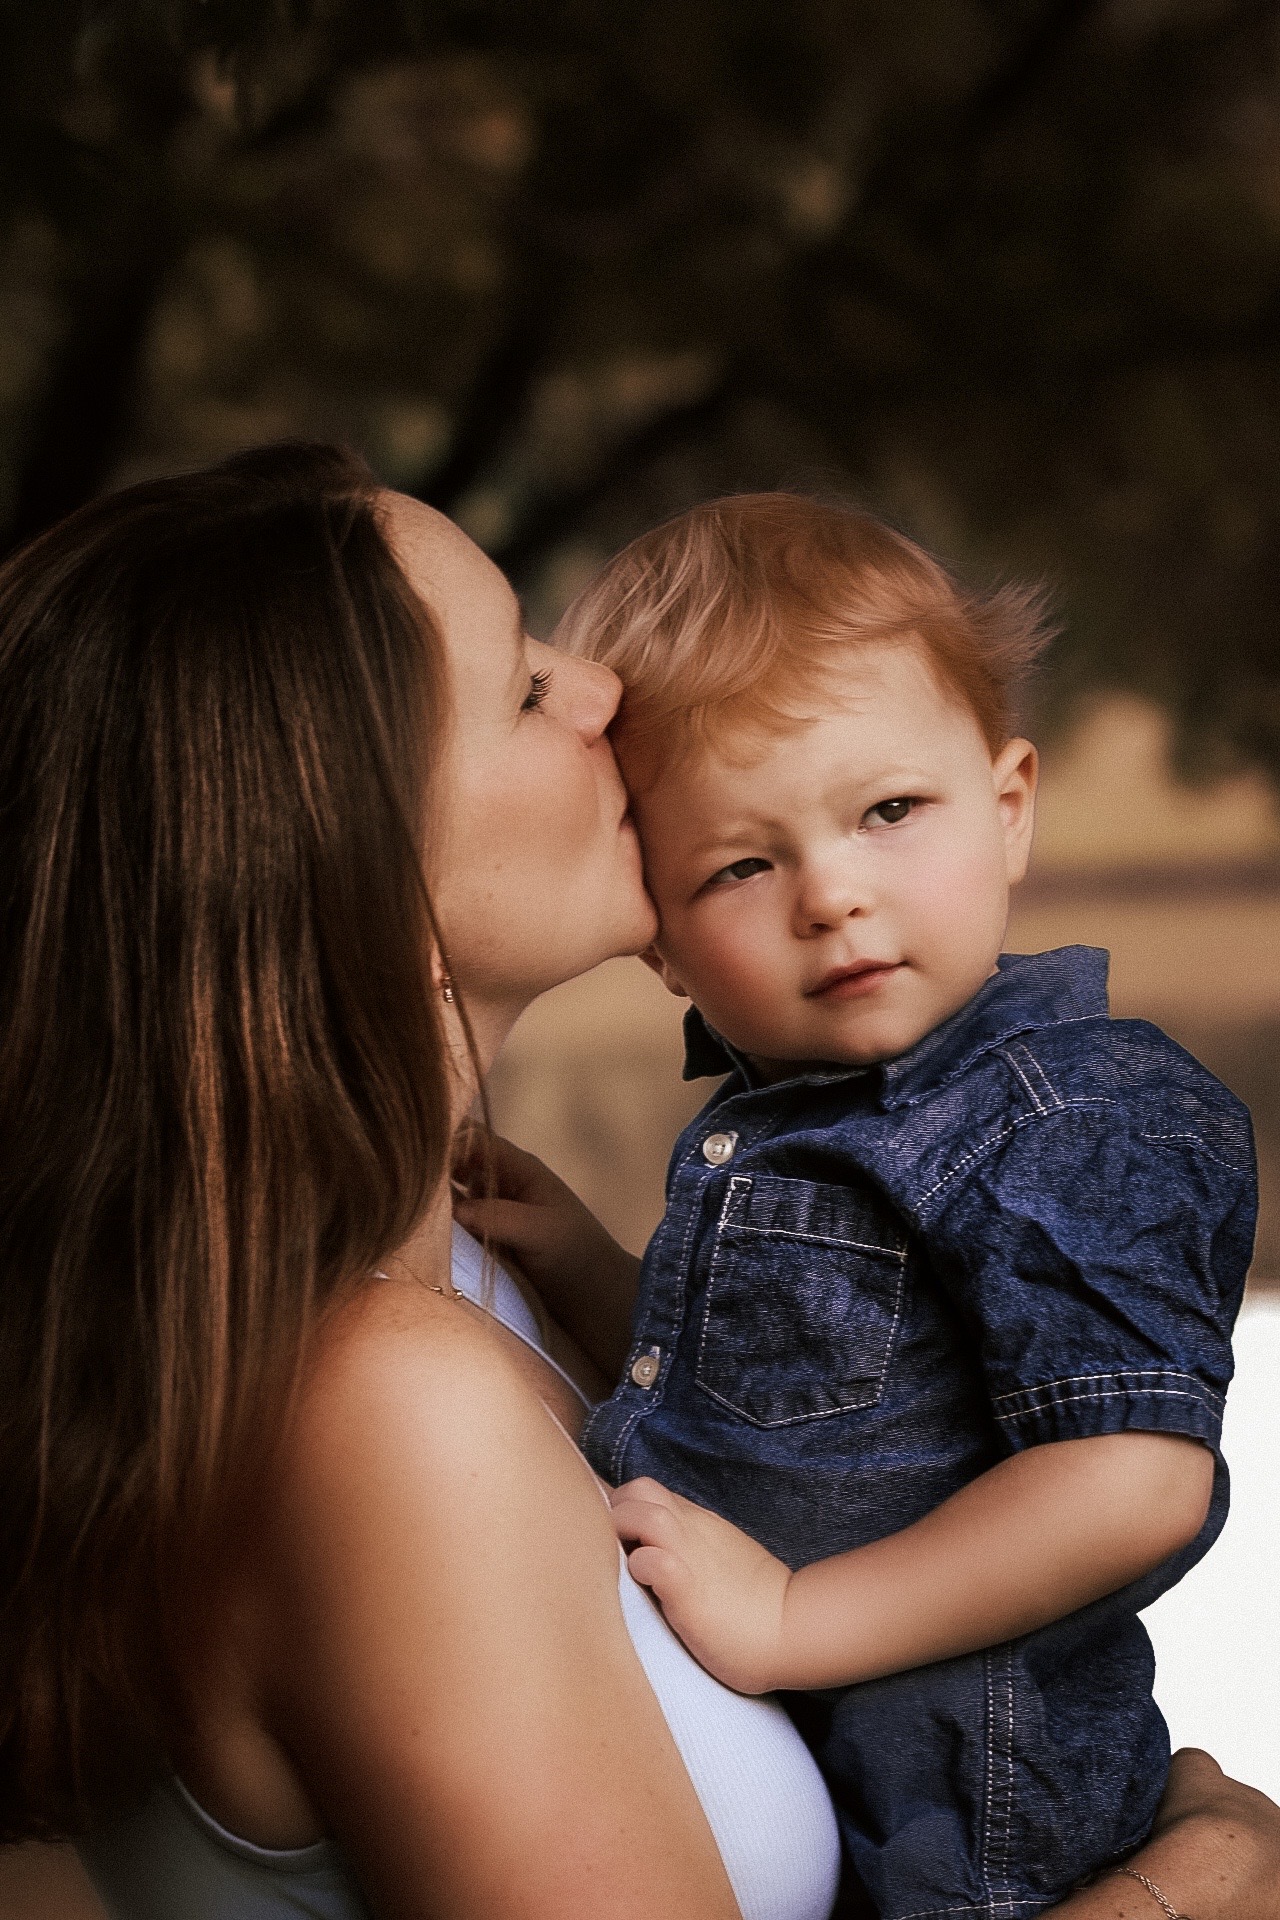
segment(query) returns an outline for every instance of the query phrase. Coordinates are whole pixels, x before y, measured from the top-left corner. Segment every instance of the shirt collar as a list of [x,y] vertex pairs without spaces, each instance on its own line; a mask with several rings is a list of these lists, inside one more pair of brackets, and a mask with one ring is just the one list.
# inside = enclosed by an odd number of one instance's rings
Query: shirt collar
[[[872,1069],[835,1063],[805,1063],[793,1079],[823,1082],[876,1072],[882,1104],[894,1107],[964,1070],[974,1059],[1020,1033],[1108,1013],[1107,986],[1108,954],[1101,949],[1073,946],[1031,955],[1001,954],[997,971],[965,1006],[903,1054]],[[706,1022],[696,1008],[690,1006],[684,1018],[685,1080],[737,1071],[748,1087],[759,1084],[748,1060]]]

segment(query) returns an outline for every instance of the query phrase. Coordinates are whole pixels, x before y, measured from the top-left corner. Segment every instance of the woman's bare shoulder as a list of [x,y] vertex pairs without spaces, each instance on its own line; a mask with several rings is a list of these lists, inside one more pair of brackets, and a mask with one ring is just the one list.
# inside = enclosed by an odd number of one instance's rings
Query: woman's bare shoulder
[[[654,1822],[667,1836],[657,1909],[679,1916],[728,1915],[733,1905],[713,1840],[628,1636],[618,1600],[619,1554],[608,1511],[583,1460],[477,1312],[440,1296],[388,1286],[324,1329],[257,1530],[261,1622],[255,1690],[274,1738],[295,1759],[301,1786],[320,1823],[340,1840],[377,1912],[420,1915],[424,1885],[439,1889],[432,1911],[493,1916],[511,1910],[511,1888],[522,1887],[520,1912],[558,1917],[652,1912],[627,1885],[627,1868]],[[569,1884],[622,1889],[604,1905]],[[521,1767],[510,1766],[512,1728],[519,1728]]]
[[409,1283],[385,1282],[370,1288],[321,1329],[295,1411],[264,1487],[264,1510],[257,1533],[266,1581],[291,1589],[291,1616],[305,1586],[312,1611],[323,1605],[331,1583],[346,1591],[352,1565],[380,1567],[384,1581],[409,1580],[425,1605],[433,1595],[444,1609],[464,1607],[508,1568],[526,1563],[533,1541],[572,1537],[579,1581],[616,1582],[616,1545],[608,1515],[584,1463],[477,1309]]
[[540,1467],[550,1458],[572,1470],[568,1477],[576,1489],[591,1490],[587,1469],[556,1428],[487,1315],[467,1301],[440,1295],[413,1282],[375,1282],[330,1318],[316,1338],[294,1414],[280,1451],[281,1485],[287,1496],[300,1497],[310,1490],[333,1493],[332,1476],[379,1474],[386,1468],[451,1479],[464,1466],[472,1476],[493,1465],[518,1472],[523,1451],[531,1445]]
[[324,1785],[356,1753],[374,1770],[393,1772],[406,1763],[405,1740],[429,1723],[442,1746],[441,1687],[472,1658],[472,1711],[481,1716],[495,1684],[492,1660],[479,1660],[478,1632],[489,1645],[523,1645],[530,1663],[569,1616],[590,1623],[607,1644],[616,1607],[617,1547],[587,1468],[479,1313],[412,1282],[374,1284],[329,1317],[314,1342],[294,1410],[235,1512],[226,1557],[194,1590],[179,1640],[187,1708],[178,1758],[183,1776],[225,1824],[264,1845],[302,1845],[329,1823]]

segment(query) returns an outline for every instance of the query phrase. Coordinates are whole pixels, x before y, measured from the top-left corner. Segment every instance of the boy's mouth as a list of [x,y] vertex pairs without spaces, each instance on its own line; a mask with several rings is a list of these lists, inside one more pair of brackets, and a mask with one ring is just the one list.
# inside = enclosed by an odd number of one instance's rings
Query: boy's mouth
[[816,985],[806,991],[805,997],[838,1000],[857,998],[871,993],[899,971],[903,963],[867,960],[831,969]]

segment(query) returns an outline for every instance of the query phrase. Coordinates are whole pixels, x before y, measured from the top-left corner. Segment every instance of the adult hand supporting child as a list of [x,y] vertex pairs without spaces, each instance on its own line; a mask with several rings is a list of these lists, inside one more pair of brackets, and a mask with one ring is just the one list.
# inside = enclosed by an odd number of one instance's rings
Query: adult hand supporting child
[[[1173,1756],[1166,1792],[1147,1844],[1131,1862],[1183,1912],[1205,1920],[1280,1920],[1280,1826],[1273,1803],[1259,1792],[1225,1776],[1208,1753],[1185,1748]],[[1154,1920],[1158,1909],[1145,1885],[1107,1869],[1091,1884],[1052,1909],[1052,1920]]]

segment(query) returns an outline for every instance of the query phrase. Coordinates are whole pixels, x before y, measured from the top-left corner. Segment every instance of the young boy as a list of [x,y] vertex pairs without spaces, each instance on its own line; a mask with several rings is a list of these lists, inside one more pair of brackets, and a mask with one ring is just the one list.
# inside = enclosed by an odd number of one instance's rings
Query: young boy
[[[1084,948],[1002,957],[1009,889],[1025,872],[1032,830],[1037,754],[1013,729],[1012,697],[1041,642],[1030,598],[965,595],[921,549],[863,514],[784,494],[712,502],[643,537],[606,568],[565,617],[560,639],[616,669],[627,689],[616,739],[662,927],[650,960],[672,991],[689,997],[686,1076],[727,1075],[674,1149],[664,1218],[645,1255],[622,1383],[587,1423],[587,1457],[612,1483],[619,1536],[676,1630],[710,1671],[741,1691],[785,1690],[830,1782],[854,1871],[882,1920],[1034,1915],[1145,1838],[1166,1779],[1168,1734],[1151,1696],[1153,1653],[1136,1615],[1204,1553],[1225,1519],[1228,1480],[1217,1444],[1255,1212],[1248,1113],[1206,1071],[1151,1025],[1108,1018],[1105,955]],[[603,1263],[626,1292],[627,1259],[535,1177],[536,1229],[488,1218],[572,1315]]]

